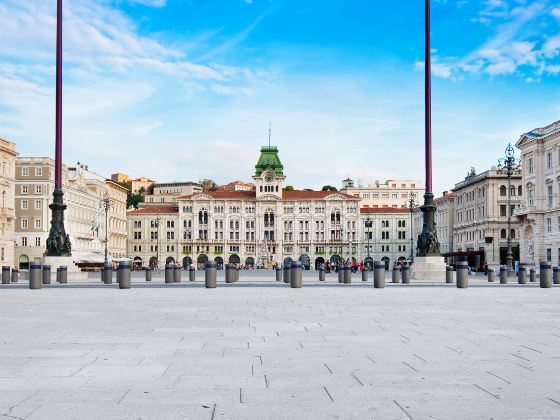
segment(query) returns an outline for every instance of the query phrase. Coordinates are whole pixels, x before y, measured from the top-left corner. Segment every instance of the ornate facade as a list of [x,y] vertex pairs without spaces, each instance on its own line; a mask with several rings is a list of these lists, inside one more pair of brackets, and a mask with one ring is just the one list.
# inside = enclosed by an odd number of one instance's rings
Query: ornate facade
[[15,203],[14,199],[15,183],[15,177],[16,147],[14,143],[0,138],[0,236],[0,266],[14,266],[14,251],[15,229]]
[[521,253],[521,261],[533,264],[546,260],[555,264],[560,264],[560,120],[545,127],[536,129],[522,135],[516,145],[520,150],[523,163],[522,183],[526,193],[522,205],[517,208],[515,213],[520,223],[521,239],[520,247]]

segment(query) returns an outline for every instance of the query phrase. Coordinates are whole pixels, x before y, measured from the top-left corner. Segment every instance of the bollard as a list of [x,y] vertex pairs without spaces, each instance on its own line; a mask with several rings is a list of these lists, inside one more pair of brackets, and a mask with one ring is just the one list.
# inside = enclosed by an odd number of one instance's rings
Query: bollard
[[43,265],[42,274],[42,284],[47,285],[47,284],[51,284],[51,266],[49,265]]
[[147,282],[151,282],[152,280],[152,269],[150,267],[146,267],[145,272],[145,281]]
[[367,268],[364,267],[363,271],[362,269],[362,280],[363,282],[367,282],[368,280],[368,273]]
[[16,283],[18,282],[19,274],[19,270],[15,268],[14,267],[11,271],[11,281],[12,283]]
[[339,264],[338,269],[338,283],[344,283],[345,275],[345,268],[344,264]]
[[394,266],[392,272],[392,283],[398,283],[400,282],[400,278],[401,272],[400,268]]
[[[468,266],[466,261],[459,261],[456,265],[456,282],[457,288],[467,288],[468,286]],[[507,271],[506,269],[506,273],[507,275]]]
[[124,262],[119,262],[117,274],[117,282],[119,286],[119,289],[130,289],[131,275],[131,268],[130,263],[122,261]]
[[8,266],[2,266],[2,284],[9,284],[10,282],[10,267]]
[[180,283],[181,281],[181,268],[179,265],[175,265],[174,268],[174,280],[173,278],[174,283]]
[[522,285],[527,283],[527,275],[526,268],[524,264],[520,264],[518,272],[518,284],[522,284]]
[[291,267],[285,263],[283,269],[283,279],[284,283],[291,283]]
[[102,279],[104,284],[112,284],[112,279],[113,269],[111,264],[107,264],[106,266],[105,264],[102,270]]
[[375,261],[374,264],[374,288],[384,288],[385,286],[385,263],[381,261]]
[[401,269],[402,284],[410,284],[410,267],[408,266],[403,266]]
[[347,263],[345,268],[344,275],[344,283],[347,284],[351,284],[352,272],[352,265],[351,263]]
[[446,266],[446,284],[453,284],[453,274],[454,272],[453,267],[449,266]]
[[281,282],[282,280],[282,268],[281,268],[278,266],[276,266],[275,271],[275,278],[277,282]]
[[235,281],[235,268],[234,266],[230,264],[226,264],[225,267],[225,282],[229,284],[234,283]]
[[196,272],[194,267],[192,266],[190,266],[189,269],[189,281],[194,282],[196,278]]
[[165,284],[170,284],[174,282],[174,268],[172,265],[168,264],[165,267]]
[[205,287],[208,288],[216,288],[216,271],[217,267],[215,262],[207,262],[205,265]]
[[487,278],[490,283],[494,282],[495,277],[495,273],[493,268],[488,268],[487,271]]
[[560,267],[553,267],[553,284],[560,284]]
[[507,284],[508,282],[508,269],[509,268],[501,266],[503,267],[500,267],[500,271],[499,276],[500,280],[500,284]]
[[548,262],[544,261],[543,260],[540,264],[540,287],[543,288],[551,288],[552,286],[552,279],[551,266]]
[[325,281],[325,268],[324,264],[319,264],[319,281]]
[[536,271],[534,267],[533,267],[529,269],[530,275],[530,282],[536,282]]
[[302,286],[302,263],[298,261],[293,261],[291,265],[291,288],[301,288]]
[[41,289],[41,265],[36,263],[30,263],[29,276],[29,288],[32,289]]
[[67,266],[60,266],[58,271],[57,269],[57,280],[59,283],[60,284],[67,284]]

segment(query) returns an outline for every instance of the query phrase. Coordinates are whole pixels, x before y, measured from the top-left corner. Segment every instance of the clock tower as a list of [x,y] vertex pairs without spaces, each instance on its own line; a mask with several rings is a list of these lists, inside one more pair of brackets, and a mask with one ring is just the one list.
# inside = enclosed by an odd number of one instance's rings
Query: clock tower
[[285,177],[283,173],[283,166],[278,155],[278,148],[275,146],[263,146],[261,149],[261,155],[255,167],[256,171],[253,177],[256,185],[256,196],[258,200],[260,197],[269,196],[281,199],[282,197],[282,190]]

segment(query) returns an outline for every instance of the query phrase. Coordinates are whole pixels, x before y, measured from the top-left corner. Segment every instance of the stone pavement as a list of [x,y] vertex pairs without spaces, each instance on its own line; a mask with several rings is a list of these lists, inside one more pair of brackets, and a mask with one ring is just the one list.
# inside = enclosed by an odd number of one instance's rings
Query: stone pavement
[[489,285],[479,278],[474,286],[460,291],[453,286],[389,285],[383,290],[373,288],[371,280],[365,285],[356,276],[352,285],[337,285],[335,275],[329,275],[326,284],[318,284],[315,273],[305,276],[302,290],[272,281],[272,272],[241,273],[241,284],[225,285],[220,277],[217,289],[205,289],[201,277],[194,283],[164,286],[160,278],[147,285],[138,277],[129,291],[100,284],[96,275],[89,284],[54,286],[30,291],[25,283],[0,287],[0,419],[310,419],[497,419],[560,418],[560,288],[542,289],[534,285]]

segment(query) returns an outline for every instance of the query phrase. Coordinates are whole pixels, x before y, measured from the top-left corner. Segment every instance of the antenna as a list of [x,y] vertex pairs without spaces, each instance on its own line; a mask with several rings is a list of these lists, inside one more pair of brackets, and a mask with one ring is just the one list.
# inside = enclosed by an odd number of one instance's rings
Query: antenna
[[271,121],[269,121],[269,134],[268,138],[269,142],[269,149],[271,146]]

